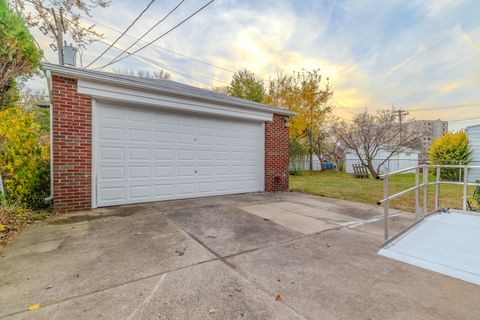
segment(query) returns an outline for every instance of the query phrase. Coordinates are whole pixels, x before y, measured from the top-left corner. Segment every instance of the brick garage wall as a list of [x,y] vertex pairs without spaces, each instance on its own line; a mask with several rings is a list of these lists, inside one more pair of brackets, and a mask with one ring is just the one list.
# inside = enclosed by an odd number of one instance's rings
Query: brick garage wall
[[77,211],[91,208],[92,186],[91,178],[92,166],[92,97],[77,93],[77,80],[53,75],[52,80],[53,144],[53,169],[54,191],[54,205],[57,209],[65,211]]
[[265,123],[265,191],[269,192],[274,191],[287,191],[289,184],[288,164],[289,164],[288,143],[289,139],[289,128],[284,124],[288,117],[275,114],[274,113],[273,120]]

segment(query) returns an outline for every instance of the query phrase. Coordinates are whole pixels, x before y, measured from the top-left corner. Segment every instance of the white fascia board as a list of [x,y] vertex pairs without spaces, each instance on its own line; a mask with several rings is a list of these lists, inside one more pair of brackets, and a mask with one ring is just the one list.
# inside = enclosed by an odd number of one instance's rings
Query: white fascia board
[[207,114],[211,115],[261,121],[272,121],[273,117],[273,113],[253,110],[245,108],[213,104],[195,100],[176,97],[134,89],[115,86],[86,80],[78,79],[77,88],[78,93],[89,95],[100,101],[115,102],[132,105],[155,107],[186,112]]

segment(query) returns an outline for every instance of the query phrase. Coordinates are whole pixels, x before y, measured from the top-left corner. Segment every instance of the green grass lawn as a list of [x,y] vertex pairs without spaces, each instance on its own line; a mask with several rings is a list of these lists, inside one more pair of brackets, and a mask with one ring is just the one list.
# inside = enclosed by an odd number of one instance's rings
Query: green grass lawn
[[[383,181],[372,178],[366,179],[360,179],[356,178],[351,174],[333,171],[307,173],[302,176],[290,176],[290,190],[316,195],[365,203],[374,205],[379,200],[383,199]],[[454,208],[461,208],[462,202],[463,186],[449,185],[440,185],[440,205],[445,207]],[[415,185],[415,174],[402,174],[390,177],[389,182],[389,195],[402,191]],[[415,200],[414,191],[395,200],[390,203],[391,207],[411,212],[415,212]],[[434,208],[435,186],[429,186],[428,203],[430,212]],[[473,193],[473,186],[467,191],[470,197]],[[420,204],[422,205],[422,201],[423,189],[420,192]],[[429,178],[430,181],[435,181],[435,177],[432,174]]]

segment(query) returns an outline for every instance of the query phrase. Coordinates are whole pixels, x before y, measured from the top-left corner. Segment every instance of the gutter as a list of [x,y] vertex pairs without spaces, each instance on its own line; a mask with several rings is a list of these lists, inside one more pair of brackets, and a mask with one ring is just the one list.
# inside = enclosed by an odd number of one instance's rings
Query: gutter
[[96,74],[90,70],[62,66],[44,63],[42,65],[46,71],[60,75],[64,75],[82,79],[95,80],[100,82],[126,86],[132,88],[132,87],[140,89],[149,90],[159,93],[168,95],[181,97],[199,100],[216,104],[227,105],[238,107],[247,108],[259,111],[270,112],[276,114],[288,116],[294,116],[298,113],[287,110],[257,103],[253,104],[248,100],[249,104],[244,104],[239,101],[238,103],[233,101],[225,101],[213,98],[205,97],[200,97],[197,95],[174,91],[131,79],[131,80],[116,78],[114,74],[112,76]]
[[53,177],[53,116],[52,91],[51,76],[51,72],[47,70],[44,70],[45,77],[46,77],[49,95],[50,102],[49,113],[49,117],[50,121],[49,124],[50,146],[50,189],[49,196],[43,200],[46,202],[50,202],[54,198],[53,189],[53,182],[54,184]]

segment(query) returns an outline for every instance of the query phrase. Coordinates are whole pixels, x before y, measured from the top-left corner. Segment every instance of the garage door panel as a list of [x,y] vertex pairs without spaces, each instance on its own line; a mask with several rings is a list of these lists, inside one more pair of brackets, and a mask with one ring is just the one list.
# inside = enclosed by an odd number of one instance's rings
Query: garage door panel
[[139,160],[150,161],[150,151],[151,151],[149,147],[131,147],[129,148],[128,149],[128,160],[138,161]]
[[101,107],[99,114],[101,118],[103,118],[115,120],[123,120],[124,116],[124,109],[119,108],[114,106],[106,105],[105,105]]
[[151,111],[149,111],[142,109],[137,109],[131,108],[127,110],[129,117],[128,117],[130,121],[137,122],[141,122],[143,123],[150,122],[151,118]]
[[176,156],[177,154],[176,160],[180,160],[178,161],[185,160],[194,160],[195,158],[195,150],[191,149],[188,149],[180,148],[176,150]]
[[174,160],[175,158],[175,152],[174,148],[155,148],[154,153],[154,160]]
[[157,144],[158,143],[163,144],[167,143],[168,144],[173,144],[175,141],[175,132],[170,131],[166,131],[154,130],[153,133],[153,143]]
[[99,150],[101,159],[104,160],[119,160],[123,161],[125,158],[124,153],[124,149],[123,147],[105,146],[101,145]]
[[133,179],[141,179],[150,178],[151,176],[151,170],[150,166],[129,166],[129,173],[128,178]]
[[124,166],[118,166],[111,165],[107,166],[100,166],[99,170],[100,178],[103,179],[107,180],[116,179],[124,179],[125,177],[125,170]]
[[177,171],[177,176],[182,177],[194,177],[195,175],[195,165],[193,164],[191,165],[178,165],[177,168],[176,173]]
[[100,195],[102,200],[107,201],[121,201],[125,199],[125,187],[105,187],[100,190],[101,195]]
[[195,195],[195,184],[191,182],[189,183],[177,183],[176,186],[176,193],[180,195]]
[[150,186],[144,185],[142,186],[133,186],[129,187],[129,195],[130,199],[143,199],[147,200],[150,198],[151,198]]
[[129,129],[128,132],[128,141],[132,143],[139,143],[150,144],[150,130],[146,129]]
[[161,166],[159,165],[155,166],[154,173],[155,171],[154,177],[157,178],[161,178],[174,177],[175,170],[175,166],[173,164],[171,165],[165,165]]
[[106,105],[99,104],[99,118],[96,122],[96,132],[99,132],[96,144],[96,195],[97,205],[101,206],[194,197],[219,194],[258,191],[263,190],[263,128],[261,123],[230,120],[172,113],[158,110]]
[[119,141],[123,141],[124,139],[124,130],[123,128],[113,127],[102,127],[100,131],[100,137],[102,140]]

